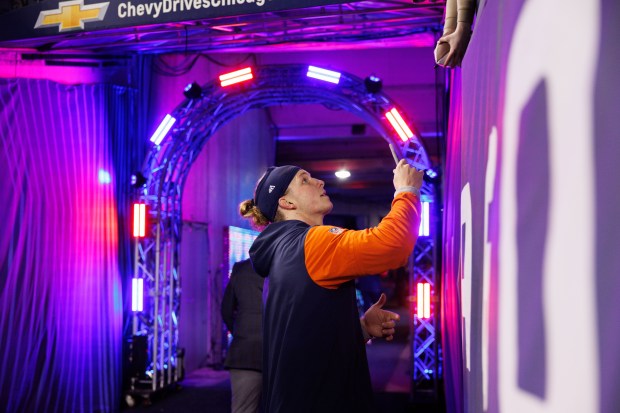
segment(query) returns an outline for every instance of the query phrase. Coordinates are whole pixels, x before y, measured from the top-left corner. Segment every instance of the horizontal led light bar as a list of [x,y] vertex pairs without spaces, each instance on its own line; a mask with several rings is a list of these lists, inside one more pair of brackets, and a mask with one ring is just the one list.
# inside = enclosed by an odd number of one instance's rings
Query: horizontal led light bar
[[417,317],[421,319],[427,319],[431,317],[430,310],[430,283],[417,283]]
[[141,203],[134,204],[133,227],[133,236],[136,238],[141,238],[145,236],[145,225],[146,215],[145,213],[146,209],[146,205]]
[[313,78],[325,81],[336,84],[338,84],[341,76],[341,73],[325,69],[320,68],[313,66],[308,67],[307,77]]
[[176,119],[170,115],[168,113],[155,132],[150,139],[155,145],[159,145],[167,134],[176,121]]
[[132,278],[132,311],[139,312],[143,311],[143,278]]
[[405,122],[400,114],[396,109],[397,108],[392,108],[391,110],[385,113],[385,115],[392,126],[395,129],[401,140],[406,141],[410,139],[414,136],[411,130]]
[[422,202],[421,205],[422,209],[421,210],[421,221],[419,229],[419,236],[429,236],[430,232],[429,227],[429,223],[430,219],[429,214],[429,203],[427,202]]
[[222,87],[226,87],[227,86],[245,81],[253,78],[252,70],[251,66],[243,69],[232,72],[218,76]]

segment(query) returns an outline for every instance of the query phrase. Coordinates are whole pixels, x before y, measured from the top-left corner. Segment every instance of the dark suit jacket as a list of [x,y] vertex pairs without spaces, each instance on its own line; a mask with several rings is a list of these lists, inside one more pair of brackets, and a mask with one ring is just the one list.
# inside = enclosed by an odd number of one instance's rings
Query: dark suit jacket
[[235,369],[245,369],[262,371],[262,302],[264,279],[255,272],[249,259],[236,263],[233,267],[231,278],[225,290],[221,308],[221,315],[228,329],[234,336],[225,361],[225,367]]

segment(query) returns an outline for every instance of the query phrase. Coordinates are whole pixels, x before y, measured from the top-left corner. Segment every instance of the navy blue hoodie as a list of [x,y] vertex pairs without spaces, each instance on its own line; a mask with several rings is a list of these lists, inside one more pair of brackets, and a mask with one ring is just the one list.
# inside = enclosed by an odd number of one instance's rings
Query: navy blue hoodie
[[405,264],[414,247],[419,227],[419,201],[411,192],[396,195],[390,212],[377,227],[360,231],[351,231],[324,225],[312,227],[302,221],[290,220],[270,224],[257,238],[250,249],[250,257],[257,273],[264,277],[269,276],[270,287],[263,322],[263,401],[266,413],[343,412],[374,412],[371,385],[365,348],[356,301],[354,278],[399,267]]
[[263,404],[267,413],[321,412],[372,412],[372,392],[366,354],[357,309],[354,282],[350,280],[337,289],[327,289],[316,284],[310,277],[305,267],[304,242],[310,226],[300,221],[285,221],[269,225],[255,241],[249,253],[256,271],[263,276],[270,276],[270,288],[264,317],[263,372]]

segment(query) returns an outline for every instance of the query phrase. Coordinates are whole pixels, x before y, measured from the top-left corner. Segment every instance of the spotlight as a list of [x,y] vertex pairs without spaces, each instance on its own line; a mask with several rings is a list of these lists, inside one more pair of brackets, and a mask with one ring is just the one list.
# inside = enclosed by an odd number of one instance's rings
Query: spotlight
[[441,167],[437,166],[436,167],[425,170],[425,173],[423,179],[427,182],[433,184],[440,182],[441,178],[441,173],[440,168]]
[[437,177],[437,172],[432,169],[429,169],[425,171],[425,172],[430,179]]
[[137,173],[132,174],[130,180],[131,185],[136,188],[140,188],[140,187],[144,186],[147,181],[143,174],[139,172],[135,172]]
[[351,174],[348,170],[344,169],[343,169],[336,172],[335,173],[336,177],[337,177],[340,179],[346,179],[350,177],[351,175]]
[[374,75],[369,75],[371,76],[366,77],[364,81],[364,82],[366,89],[369,93],[374,94],[379,93],[382,89],[382,80],[378,77]]
[[202,89],[198,83],[194,82],[192,82],[186,86],[183,93],[186,98],[189,99],[196,99],[200,97],[202,93]]

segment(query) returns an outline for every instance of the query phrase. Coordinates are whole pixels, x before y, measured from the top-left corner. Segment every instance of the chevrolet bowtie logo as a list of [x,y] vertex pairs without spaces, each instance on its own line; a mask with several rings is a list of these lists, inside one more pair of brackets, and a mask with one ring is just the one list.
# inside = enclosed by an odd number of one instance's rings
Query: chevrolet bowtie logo
[[35,29],[48,27],[58,25],[60,32],[69,31],[79,29],[84,29],[84,22],[95,21],[102,21],[108,8],[109,2],[84,5],[83,0],[73,0],[59,3],[59,7],[55,10],[41,11],[34,27]]

